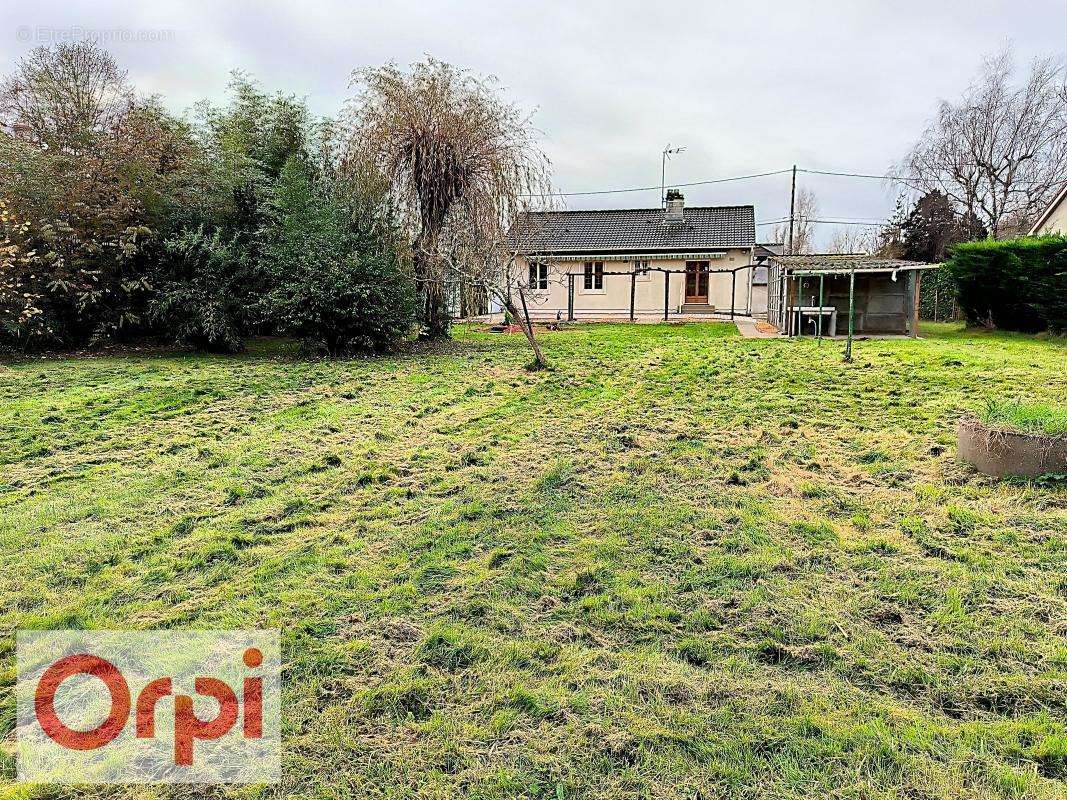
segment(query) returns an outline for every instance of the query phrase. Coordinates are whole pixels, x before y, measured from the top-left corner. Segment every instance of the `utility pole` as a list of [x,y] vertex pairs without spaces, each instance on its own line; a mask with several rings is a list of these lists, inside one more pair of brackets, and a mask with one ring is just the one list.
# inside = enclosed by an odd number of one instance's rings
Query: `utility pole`
[[789,233],[788,236],[788,251],[790,255],[794,255],[794,230],[795,208],[796,186],[796,179],[797,167],[794,163],[792,167],[791,198],[790,205]]
[[685,147],[672,148],[669,142],[666,147],[662,152],[661,163],[661,207],[666,208],[665,197],[665,164],[672,154],[676,154],[685,151]]

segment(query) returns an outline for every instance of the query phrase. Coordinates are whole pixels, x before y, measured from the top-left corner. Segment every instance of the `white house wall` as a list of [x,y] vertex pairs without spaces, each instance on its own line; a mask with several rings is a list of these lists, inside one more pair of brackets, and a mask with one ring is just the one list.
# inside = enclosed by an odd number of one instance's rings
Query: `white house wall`
[[[590,256],[582,261],[554,261],[550,259],[537,259],[549,265],[549,288],[545,290],[526,290],[530,315],[539,319],[556,318],[558,311],[566,318],[568,310],[568,274],[574,274],[574,294],[573,307],[575,317],[629,317],[631,280],[629,275],[603,275],[603,290],[586,290],[584,286],[584,260],[603,261],[604,272],[630,272],[633,268],[633,261],[612,261]],[[686,261],[678,259],[649,259],[650,272],[647,277],[638,275],[635,287],[635,313],[645,315],[662,314],[664,309],[664,273],[655,269],[684,270]],[[731,273],[711,273],[709,277],[708,303],[718,311],[729,311],[731,300]],[[723,257],[709,260],[709,269],[730,269],[750,264],[751,251],[745,247],[724,251]],[[750,267],[736,272],[735,313],[747,313],[750,306]],[[685,274],[670,274],[668,306],[670,313],[679,313],[684,302]],[[529,265],[525,258],[516,260],[515,281],[525,287],[529,279]]]
[[1042,234],[1067,234],[1067,196],[1065,196],[1053,210],[1041,226],[1037,233]]

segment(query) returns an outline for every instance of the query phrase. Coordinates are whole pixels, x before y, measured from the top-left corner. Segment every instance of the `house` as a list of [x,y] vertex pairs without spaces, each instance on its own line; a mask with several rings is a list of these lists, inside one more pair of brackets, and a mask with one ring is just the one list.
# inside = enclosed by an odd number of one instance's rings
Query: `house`
[[1038,219],[1029,231],[1029,236],[1056,233],[1067,235],[1067,181],[1051,203]]
[[769,259],[767,320],[788,335],[839,335],[846,332],[851,314],[854,333],[862,335],[918,335],[919,291],[922,272],[939,265],[859,254],[805,254],[801,255],[772,255]]
[[513,228],[510,241],[518,283],[524,290],[530,315],[535,318],[606,319],[668,318],[672,315],[709,315],[713,312],[747,314],[751,310],[755,225],[753,205],[685,208],[682,193],[671,190],[665,208],[530,212]]

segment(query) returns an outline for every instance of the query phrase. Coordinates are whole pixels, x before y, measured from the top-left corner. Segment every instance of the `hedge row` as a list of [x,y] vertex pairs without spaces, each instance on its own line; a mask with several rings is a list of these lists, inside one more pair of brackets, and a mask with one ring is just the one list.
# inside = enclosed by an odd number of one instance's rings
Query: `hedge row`
[[955,246],[946,265],[957,285],[958,302],[969,322],[978,325],[993,325],[1000,329],[1028,332],[1036,332],[1048,329],[1056,333],[1067,333],[1067,236],[1042,236],[1000,241],[988,240],[963,243]]
[[963,318],[958,305],[956,281],[943,263],[938,269],[925,271],[920,282],[920,319],[943,322],[959,320]]

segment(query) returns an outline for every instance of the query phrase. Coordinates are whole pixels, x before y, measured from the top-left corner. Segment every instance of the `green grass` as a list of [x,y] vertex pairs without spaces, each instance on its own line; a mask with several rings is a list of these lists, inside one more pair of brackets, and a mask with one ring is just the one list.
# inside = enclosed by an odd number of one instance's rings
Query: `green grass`
[[1002,401],[990,400],[981,414],[982,422],[991,427],[1032,434],[1038,434],[1048,436],[1067,436],[1067,408],[1048,404],[1024,404],[1018,401]]
[[930,326],[925,340],[859,341],[854,364],[842,364],[840,343],[741,339],[727,326],[583,326],[542,337],[554,370],[530,373],[523,338],[464,332],[452,347],[371,360],[301,361],[286,343],[258,342],[241,358],[176,355],[28,360],[0,367],[0,795],[64,797],[70,793],[13,784],[13,631],[23,628],[278,627],[285,661],[283,785],[258,791],[100,787],[80,794],[124,797],[619,798],[1063,798],[1067,796],[1067,496],[1062,486],[996,482],[955,461],[955,421],[988,398],[1008,402],[1024,385],[1034,403],[1056,404],[1067,392],[1062,342]]

